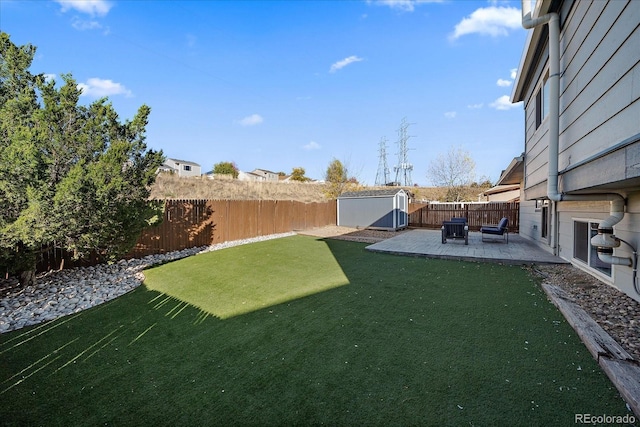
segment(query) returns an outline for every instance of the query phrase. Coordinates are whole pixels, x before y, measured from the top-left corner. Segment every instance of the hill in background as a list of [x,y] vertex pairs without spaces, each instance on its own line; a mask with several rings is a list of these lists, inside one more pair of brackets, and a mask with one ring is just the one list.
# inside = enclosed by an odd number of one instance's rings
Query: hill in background
[[[288,182],[257,182],[234,180],[213,180],[205,177],[201,178],[180,178],[176,175],[160,173],[157,177],[156,182],[152,188],[151,199],[194,199],[217,200],[294,200],[302,202],[324,202],[329,200],[325,195],[327,188],[325,184]],[[444,201],[448,189],[441,187],[409,187],[405,189],[414,194],[416,201],[436,200]],[[478,201],[478,195],[487,188],[470,187],[465,191],[466,201]],[[390,187],[360,187],[353,187],[353,190],[384,188],[388,189]]]

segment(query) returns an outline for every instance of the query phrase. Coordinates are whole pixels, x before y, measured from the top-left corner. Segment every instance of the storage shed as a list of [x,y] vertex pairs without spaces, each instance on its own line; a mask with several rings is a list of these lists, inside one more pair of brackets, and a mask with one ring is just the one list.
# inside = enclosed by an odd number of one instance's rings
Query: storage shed
[[377,190],[346,192],[337,198],[337,225],[342,226],[396,231],[396,230],[408,227],[408,210],[409,194],[401,188]]

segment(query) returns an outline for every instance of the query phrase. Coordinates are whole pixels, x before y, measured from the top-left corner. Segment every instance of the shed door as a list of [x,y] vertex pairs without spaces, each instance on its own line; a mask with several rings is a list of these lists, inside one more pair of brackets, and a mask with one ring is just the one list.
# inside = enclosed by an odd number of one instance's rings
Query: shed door
[[408,214],[407,216],[408,208],[407,204],[408,200],[406,193],[398,193],[395,198],[397,205],[395,209],[396,215],[395,223],[396,228],[407,227],[408,225]]

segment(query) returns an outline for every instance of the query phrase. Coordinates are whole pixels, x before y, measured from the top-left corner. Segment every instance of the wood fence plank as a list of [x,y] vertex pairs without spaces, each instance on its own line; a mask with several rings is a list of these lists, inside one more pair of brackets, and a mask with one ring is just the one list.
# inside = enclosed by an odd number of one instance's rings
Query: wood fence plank
[[[215,200],[166,200],[162,224],[145,228],[138,239],[137,243],[126,258],[141,257],[148,255],[165,253],[192,247],[208,245],[229,241],[328,225],[336,225],[336,200],[323,203],[305,203],[294,201],[249,200],[245,201]],[[59,268],[63,262],[65,268],[97,264],[99,260],[95,255],[85,260],[74,261],[69,253],[61,249],[53,247],[43,251],[38,263],[37,270],[42,271]]]
[[410,205],[409,212],[409,226],[414,227],[421,227],[437,229],[441,227],[443,221],[446,221],[453,217],[466,217],[471,231],[478,231],[482,225],[491,224],[497,224],[503,216],[509,218],[509,229],[515,232],[519,229],[519,203],[509,202],[491,202],[489,203],[450,203],[416,204],[415,208]]

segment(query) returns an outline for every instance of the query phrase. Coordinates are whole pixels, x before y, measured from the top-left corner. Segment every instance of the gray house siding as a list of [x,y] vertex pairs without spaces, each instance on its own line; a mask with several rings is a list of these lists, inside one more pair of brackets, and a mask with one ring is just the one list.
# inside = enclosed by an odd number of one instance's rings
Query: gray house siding
[[[535,94],[540,88],[540,83],[531,87],[527,95],[528,100],[525,105],[525,181],[524,185],[525,193],[525,199],[532,199],[542,197],[546,195],[546,190],[548,151],[548,134],[549,130],[548,117],[543,120],[540,126],[536,129],[536,107]],[[540,82],[545,63],[539,65],[536,71],[534,81]],[[540,186],[539,183],[544,183],[544,186]]]
[[[563,73],[560,82],[560,137],[559,170],[563,174],[562,191],[569,192],[640,176],[640,169],[629,170],[619,158],[623,153],[610,153],[610,161],[583,162],[589,158],[602,159],[609,148],[640,134],[640,4],[636,2],[618,1],[575,2],[563,29],[561,67]],[[631,153],[638,153],[638,144],[634,148],[626,147]]]
[[559,225],[558,255],[562,258],[570,261],[574,260],[574,240],[573,235],[574,221],[594,221],[598,222],[609,216],[609,202],[559,202],[557,208]]
[[542,210],[536,207],[536,201],[531,201],[521,200],[520,205],[520,224],[519,235],[535,242],[542,248],[549,252],[553,252],[549,246],[549,238],[542,235]]
[[[574,251],[574,238],[573,229],[575,221],[591,221],[598,222],[609,216],[609,205],[605,202],[562,202],[558,204],[559,238],[558,246],[559,256],[571,262],[578,267],[585,268],[591,273],[634,298],[639,299],[633,288],[632,275],[632,268],[613,266],[611,276],[600,274],[587,266],[584,262],[576,258]],[[615,226],[615,235],[627,241],[637,244],[639,240],[640,216],[640,192],[628,193],[626,214],[623,220]],[[629,257],[633,256],[630,249],[627,245],[622,245],[614,251],[616,256]]]
[[[562,178],[560,183],[562,191],[569,192],[640,176],[640,168],[619,167],[621,153],[611,156],[610,162],[584,164],[580,162],[603,153],[611,147],[640,134],[640,66],[638,62],[640,55],[640,3],[618,0],[609,2],[599,1],[564,2],[561,12],[562,31],[561,35],[560,124],[559,167]],[[547,176],[548,116],[536,130],[536,95],[547,69],[547,60],[538,63],[526,93],[525,119],[526,127],[525,166],[526,171],[525,188],[525,199],[532,199],[544,196]],[[624,156],[633,161],[640,156],[637,143],[635,147],[627,147]],[[547,58],[549,46],[545,45],[541,58]]]
[[[544,0],[538,3],[544,14],[551,8],[560,15],[561,29],[560,39],[559,170],[558,189],[563,194],[610,192],[621,194],[627,201],[624,219],[614,226],[615,235],[640,247],[640,1],[615,0],[606,1]],[[597,223],[609,216],[609,202],[549,202],[557,215],[557,243],[555,248],[549,246],[552,240],[541,237],[542,215],[535,202],[547,196],[549,116],[537,121],[537,95],[548,73],[548,42],[545,25],[539,42],[530,43],[523,57],[524,69],[520,69],[513,96],[514,101],[524,100],[525,120],[525,145],[523,189],[520,211],[520,235],[527,238],[639,300],[632,283],[632,269],[625,266],[610,266],[610,271],[604,273],[597,267],[598,259],[590,266],[582,259],[591,248],[580,247],[581,224]],[[631,257],[631,250],[623,245],[615,249],[615,256]]]
[[[617,236],[635,244],[637,248],[640,243],[640,191],[636,191],[628,194],[627,205],[627,213],[622,221],[616,225],[615,231]],[[632,268],[614,268],[614,284],[622,291],[633,296],[636,300],[640,300],[638,296],[634,291],[632,284]],[[616,255],[627,257],[633,256],[628,246],[623,245],[616,250]]]

